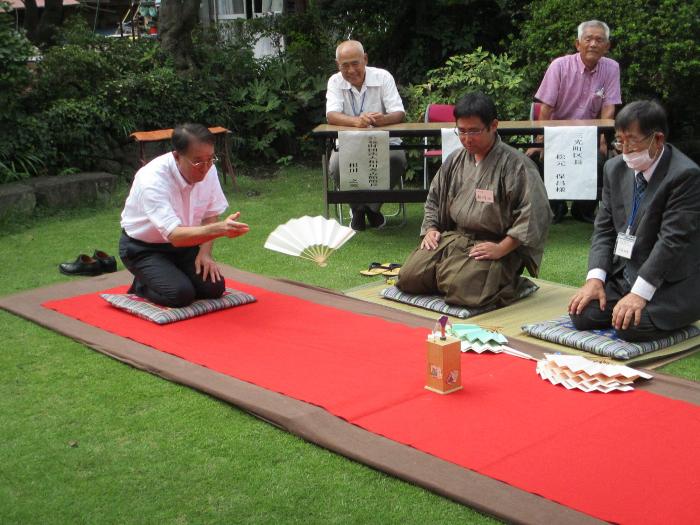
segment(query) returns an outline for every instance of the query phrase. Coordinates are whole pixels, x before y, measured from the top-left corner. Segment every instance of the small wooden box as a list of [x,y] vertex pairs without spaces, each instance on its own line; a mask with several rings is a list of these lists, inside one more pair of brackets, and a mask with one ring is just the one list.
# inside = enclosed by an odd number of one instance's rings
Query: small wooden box
[[427,340],[427,375],[425,388],[431,391],[441,394],[447,394],[462,389],[461,378],[461,345],[460,340],[450,337],[443,340],[436,336],[433,340]]

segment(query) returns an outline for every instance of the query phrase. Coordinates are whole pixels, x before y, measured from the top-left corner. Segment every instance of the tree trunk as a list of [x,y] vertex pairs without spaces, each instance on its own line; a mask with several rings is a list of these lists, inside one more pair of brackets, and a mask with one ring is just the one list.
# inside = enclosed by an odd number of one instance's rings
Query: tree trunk
[[36,43],[35,36],[34,37],[39,21],[39,12],[36,4],[36,0],[25,0],[24,27],[28,37],[32,43]]
[[200,0],[165,0],[161,5],[159,16],[159,31],[163,50],[173,58],[176,69],[180,71],[186,71],[194,68],[192,33],[199,20],[199,10]]
[[63,0],[45,0],[45,6],[43,10],[39,11],[34,0],[25,0],[25,19],[24,26],[27,32],[28,37],[35,45],[44,46],[54,43],[56,33],[62,22],[63,18]]

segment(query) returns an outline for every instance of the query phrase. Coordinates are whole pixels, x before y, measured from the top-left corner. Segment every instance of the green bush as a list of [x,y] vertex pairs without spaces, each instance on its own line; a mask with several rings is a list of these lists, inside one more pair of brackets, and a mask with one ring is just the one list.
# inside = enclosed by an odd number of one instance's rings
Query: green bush
[[454,104],[461,96],[469,92],[480,91],[492,97],[497,106],[499,119],[524,119],[527,104],[522,95],[522,87],[523,77],[520,71],[514,67],[514,59],[507,54],[495,55],[479,47],[471,53],[459,55],[448,58],[444,66],[427,72],[425,83],[410,85],[404,92],[404,99],[408,106],[408,120],[413,121],[423,121],[425,108],[430,103]]
[[279,156],[306,155],[317,148],[309,138],[309,131],[316,125],[325,121],[325,92],[327,79],[335,71],[334,54],[335,45],[332,35],[319,19],[317,11],[312,9],[307,12],[295,15],[266,17],[239,22],[235,32],[236,36],[229,44],[238,49],[250,49],[256,39],[261,36],[270,38],[274,42],[279,42],[285,34],[284,49],[279,55],[253,61],[255,74],[247,83],[239,81],[233,84],[228,93],[233,111],[233,129],[239,133],[241,153],[247,150],[246,156],[257,158],[261,154],[270,161]]
[[[523,77],[519,69],[514,66],[514,59],[506,54],[495,55],[479,47],[471,53],[456,55],[448,58],[444,66],[427,72],[424,83],[413,84],[402,90],[402,96],[407,112],[407,121],[423,122],[427,105],[432,103],[447,104],[455,104],[460,97],[469,92],[480,91],[490,96],[496,104],[499,119],[507,120],[511,119],[519,120],[525,117],[527,103],[522,90]],[[406,176],[409,180],[415,178],[417,173],[423,170],[423,151],[413,149],[408,152],[409,165]]]
[[501,0],[491,1],[469,0],[447,0],[384,2],[373,0],[316,0],[313,4],[320,12],[320,20],[327,27],[335,31],[337,41],[349,35],[361,41],[368,53],[371,64],[388,69],[400,84],[416,83],[422,80],[427,71],[444,64],[448,57],[471,52],[478,46],[493,52],[504,51],[499,44],[503,37],[514,29],[515,13],[527,2],[523,0]]
[[59,99],[53,102],[39,117],[47,124],[48,133],[56,152],[55,159],[56,165],[64,168],[79,167],[83,169],[93,169],[101,159],[110,157],[108,145],[105,141],[105,133],[107,118],[107,112],[99,97],[95,96],[78,99]]
[[[257,20],[245,24],[235,39],[223,38],[218,31],[197,32],[195,36],[197,69],[187,73],[178,73],[168,57],[161,54],[159,42],[149,40],[109,39],[93,35],[85,23],[78,20],[69,21],[60,35],[60,43],[46,50],[34,76],[26,72],[23,60],[10,77],[17,87],[12,91],[15,113],[7,117],[7,129],[27,126],[21,137],[16,136],[0,145],[0,160],[16,172],[2,179],[9,180],[35,174],[39,165],[51,166],[51,173],[64,173],[68,169],[90,169],[98,167],[101,159],[115,159],[114,150],[127,143],[129,134],[136,130],[168,128],[187,120],[228,127],[234,131],[239,160],[270,160],[305,153],[310,142],[305,133],[323,119],[323,110],[327,60],[311,59],[310,37],[304,40],[297,29],[287,51],[277,57],[256,60],[246,40],[263,31],[279,36],[279,22],[271,19],[263,23]],[[17,152],[27,152],[23,160]]]
[[0,1],[0,9],[5,12],[0,14],[0,183],[11,182],[23,179],[41,172],[45,164],[41,152],[43,144],[42,135],[39,128],[41,124],[27,114],[22,102],[29,88],[31,80],[31,67],[28,62],[34,53],[33,47],[24,34],[16,31],[13,26],[13,17],[8,3]]
[[695,88],[700,82],[700,2],[681,0],[659,0],[641,3],[636,0],[620,0],[613,2],[601,0],[535,0],[528,6],[519,36],[513,38],[512,44],[515,52],[523,64],[528,95],[533,95],[550,61],[558,56],[575,52],[574,43],[579,22],[591,19],[602,20],[610,26],[612,45],[609,56],[620,63],[623,102],[652,97],[658,98],[668,107],[675,128],[682,126],[689,132],[700,133],[697,122],[700,117],[700,99],[695,94]]

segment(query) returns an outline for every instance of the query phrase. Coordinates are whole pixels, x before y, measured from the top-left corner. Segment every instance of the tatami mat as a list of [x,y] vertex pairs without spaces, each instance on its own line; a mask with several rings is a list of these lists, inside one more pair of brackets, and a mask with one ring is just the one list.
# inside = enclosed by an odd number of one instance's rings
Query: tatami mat
[[[507,307],[475,316],[466,320],[450,317],[452,323],[474,323],[500,332],[510,338],[516,338],[532,342],[557,352],[580,355],[590,358],[596,358],[592,354],[569,347],[531,337],[522,331],[521,326],[525,324],[549,320],[561,316],[566,312],[570,300],[576,288],[539,279],[532,279],[540,288],[537,292]],[[389,286],[383,279],[344,291],[348,296],[395,309],[412,313],[427,318],[436,319],[441,315],[432,311],[383,298],[380,294],[381,290]],[[627,364],[644,364],[648,368],[655,368],[681,358],[700,349],[700,338],[694,338],[670,347],[643,355],[626,361],[607,360]]]

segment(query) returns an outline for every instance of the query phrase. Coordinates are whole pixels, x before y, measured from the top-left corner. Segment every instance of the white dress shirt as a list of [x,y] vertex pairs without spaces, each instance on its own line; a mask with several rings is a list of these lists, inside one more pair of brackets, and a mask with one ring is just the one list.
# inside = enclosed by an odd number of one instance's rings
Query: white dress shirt
[[[651,284],[640,276],[638,276],[630,291],[650,302],[657,288]],[[606,271],[600,268],[593,268],[588,272],[586,280],[594,278],[601,280],[603,283],[606,281],[607,275]],[[663,154],[663,147],[661,153],[651,166],[642,174],[645,179],[648,184]],[[638,172],[635,172],[635,180],[637,175]]]
[[[339,112],[349,116],[356,116],[368,112],[391,113],[400,111],[405,112],[404,107],[393,77],[390,73],[383,69],[367,66],[365,70],[365,80],[360,90],[353,86],[338,72],[329,78],[327,86],[326,99],[326,115],[331,112]],[[401,140],[396,137],[392,137],[389,143],[400,144]]]
[[202,181],[194,184],[188,183],[180,173],[172,151],[153,159],[136,173],[121,216],[121,226],[129,237],[149,243],[167,243],[171,232],[178,226],[198,226],[202,224],[202,220],[222,214],[229,207],[218,178],[216,167],[212,166]]

